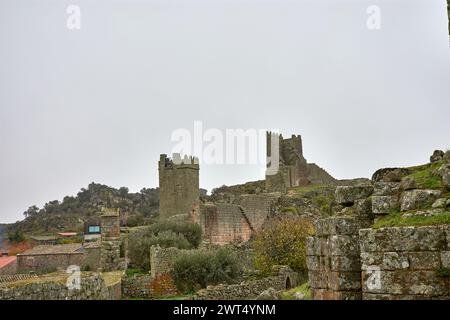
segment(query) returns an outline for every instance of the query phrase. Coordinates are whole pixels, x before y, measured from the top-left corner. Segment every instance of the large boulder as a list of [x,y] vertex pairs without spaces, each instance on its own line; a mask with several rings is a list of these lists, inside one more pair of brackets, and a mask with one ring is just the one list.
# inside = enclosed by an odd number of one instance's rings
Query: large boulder
[[343,205],[348,206],[353,205],[356,200],[364,199],[370,196],[373,192],[373,185],[357,185],[355,186],[338,186],[335,191],[336,202]]
[[400,183],[396,182],[375,182],[374,185],[374,191],[373,195],[380,196],[396,195],[399,193]]
[[372,210],[374,214],[380,215],[387,214],[394,210],[398,209],[399,204],[398,197],[399,196],[393,195],[395,196],[389,195],[387,196],[372,196]]
[[430,157],[430,162],[437,162],[442,160],[444,156],[444,152],[441,150],[435,150],[431,156]]
[[373,182],[400,182],[402,178],[410,174],[411,173],[409,169],[405,168],[383,168],[378,170],[373,174],[372,179]]
[[415,189],[416,190],[411,190],[403,192],[400,199],[401,207],[401,211],[405,211],[419,209],[427,207],[431,207],[434,201],[441,195],[441,191],[437,190]]

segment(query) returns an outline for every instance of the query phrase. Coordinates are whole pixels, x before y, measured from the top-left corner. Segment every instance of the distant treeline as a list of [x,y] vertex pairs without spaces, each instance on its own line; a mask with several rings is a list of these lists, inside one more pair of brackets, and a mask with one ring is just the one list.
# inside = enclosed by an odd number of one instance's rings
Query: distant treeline
[[82,231],[84,222],[85,221],[100,214],[101,207],[110,207],[119,208],[123,218],[129,221],[130,225],[143,224],[145,220],[157,214],[159,205],[159,192],[158,188],[143,188],[139,193],[130,193],[128,188],[122,187],[118,189],[104,185],[95,183],[90,183],[87,188],[83,188],[78,192],[76,196],[67,196],[61,201],[56,200],[48,202],[41,209],[34,205],[30,207],[23,213],[26,219],[7,226],[7,232],[11,233],[19,230],[26,234],[40,234],[66,230],[77,231]]

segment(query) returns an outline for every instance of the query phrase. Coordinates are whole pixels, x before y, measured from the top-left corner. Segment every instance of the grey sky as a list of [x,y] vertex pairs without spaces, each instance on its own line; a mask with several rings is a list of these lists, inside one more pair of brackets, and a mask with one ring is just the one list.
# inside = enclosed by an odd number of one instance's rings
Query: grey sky
[[[192,130],[194,120],[201,120],[206,128],[279,128],[284,135],[302,134],[306,160],[317,163],[337,178],[369,177],[379,167],[412,165],[426,162],[434,149],[450,148],[450,55],[445,0],[350,1],[222,0],[61,1],[0,0],[0,222],[11,222],[22,218],[22,212],[35,203],[40,208],[45,202],[73,194],[93,181],[117,187],[126,186],[132,191],[158,186],[157,163],[159,153],[171,153],[171,132],[179,127]],[[263,178],[261,167],[254,166],[204,166],[200,170],[200,186],[208,188]],[[81,30],[69,31],[66,27],[66,8],[71,3],[81,7]],[[366,8],[374,4],[381,8],[381,30],[368,30]]]

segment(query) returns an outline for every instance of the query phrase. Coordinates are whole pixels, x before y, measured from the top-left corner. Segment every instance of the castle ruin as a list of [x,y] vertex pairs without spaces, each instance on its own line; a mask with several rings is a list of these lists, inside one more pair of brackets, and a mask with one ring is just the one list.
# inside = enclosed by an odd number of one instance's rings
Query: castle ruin
[[199,168],[198,159],[194,157],[189,157],[185,156],[182,160],[179,154],[174,154],[172,159],[168,158],[166,154],[161,154],[159,162],[159,190],[160,194],[159,211],[160,217],[164,219],[178,215],[185,215],[190,214],[194,207],[198,205],[200,193],[199,188]]
[[[323,184],[337,182],[334,178],[324,170],[315,164],[307,162],[303,155],[302,139],[300,135],[292,135],[291,138],[285,138],[280,134],[267,132],[267,152],[268,160],[266,174],[266,190],[273,191],[284,191],[288,188],[292,187],[305,186],[312,183],[317,184]],[[275,163],[278,163],[278,170],[271,170]],[[278,139],[278,143],[273,143],[272,139]]]

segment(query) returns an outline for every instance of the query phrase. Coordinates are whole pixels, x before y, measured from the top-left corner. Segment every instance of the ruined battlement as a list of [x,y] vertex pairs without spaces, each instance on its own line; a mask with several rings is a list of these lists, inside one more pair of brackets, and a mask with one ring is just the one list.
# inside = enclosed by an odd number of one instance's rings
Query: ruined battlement
[[159,166],[159,170],[182,169],[186,168],[190,169],[199,170],[199,162],[197,157],[191,156],[189,156],[185,155],[182,159],[179,153],[174,153],[172,159],[168,158],[166,154],[162,154],[160,155]]
[[197,157],[185,155],[183,159],[179,154],[174,154],[172,159],[168,158],[166,154],[161,154],[158,167],[159,169],[159,180],[160,196],[159,211],[160,217],[164,219],[177,215],[186,214],[190,214],[194,207],[198,204],[200,196],[199,183],[199,166]]

